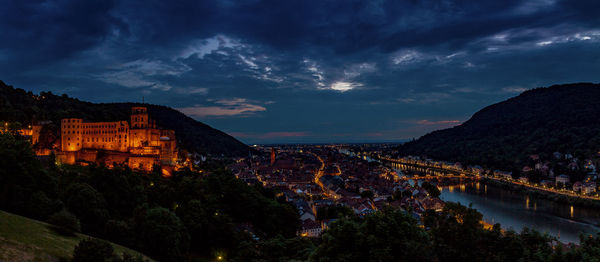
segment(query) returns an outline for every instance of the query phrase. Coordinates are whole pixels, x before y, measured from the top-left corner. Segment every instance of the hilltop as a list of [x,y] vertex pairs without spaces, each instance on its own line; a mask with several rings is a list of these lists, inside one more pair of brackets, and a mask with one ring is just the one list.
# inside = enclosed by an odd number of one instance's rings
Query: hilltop
[[175,130],[178,143],[181,147],[189,151],[206,154],[243,155],[248,153],[248,146],[229,135],[193,119],[174,109],[165,106],[136,103],[94,103],[82,101],[75,98],[71,98],[66,95],[59,96],[46,91],[37,94],[9,86],[0,80],[0,121],[20,122],[25,125],[38,121],[51,121],[57,126],[62,118],[82,118],[86,121],[92,122],[125,120],[129,119],[132,106],[142,106],[147,107],[151,118],[156,120],[157,124],[163,128]]
[[499,103],[488,106],[477,112],[467,121],[460,125],[452,128],[431,132],[414,141],[408,142],[398,148],[400,155],[425,155],[430,158],[482,165],[505,170],[517,170],[530,154],[549,156],[554,152],[570,153],[581,158],[593,156],[600,148],[600,84],[584,83],[575,83],[534,89],[524,92],[518,96]]

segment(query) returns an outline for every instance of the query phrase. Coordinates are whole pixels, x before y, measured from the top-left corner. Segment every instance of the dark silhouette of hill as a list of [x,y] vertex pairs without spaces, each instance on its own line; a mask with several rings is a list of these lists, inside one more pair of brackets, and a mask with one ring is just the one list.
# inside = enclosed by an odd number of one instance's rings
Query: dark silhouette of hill
[[0,121],[20,122],[24,125],[28,125],[36,121],[50,120],[57,126],[62,118],[81,118],[89,122],[129,120],[132,106],[147,106],[151,119],[155,119],[159,127],[175,130],[178,142],[181,147],[191,152],[214,154],[235,155],[244,155],[248,153],[249,147],[227,134],[193,119],[174,109],[165,106],[135,103],[94,103],[82,101],[64,95],[60,96],[47,92],[42,92],[38,95],[31,92],[9,86],[0,80]]
[[516,170],[523,161],[531,154],[539,154],[546,157],[555,152],[570,153],[580,157],[588,157],[597,153],[600,148],[600,84],[584,83],[576,83],[534,89],[524,92],[518,96],[484,108],[476,113],[467,121],[456,127],[432,132],[414,141],[408,142],[398,148],[401,155],[424,155],[436,159],[454,161],[510,170]]

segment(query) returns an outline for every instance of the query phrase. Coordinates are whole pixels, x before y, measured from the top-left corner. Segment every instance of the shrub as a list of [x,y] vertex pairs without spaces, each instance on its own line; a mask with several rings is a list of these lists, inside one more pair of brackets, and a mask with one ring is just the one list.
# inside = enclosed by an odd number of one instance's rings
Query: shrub
[[48,223],[52,224],[59,233],[64,234],[72,234],[75,232],[80,232],[81,228],[80,227],[80,223],[76,216],[72,214],[65,209],[51,215],[48,220]]
[[104,241],[97,239],[92,239],[91,238],[87,239],[81,240],[75,248],[73,254],[73,258],[72,262],[103,262],[114,257],[114,250],[112,246],[108,243]]

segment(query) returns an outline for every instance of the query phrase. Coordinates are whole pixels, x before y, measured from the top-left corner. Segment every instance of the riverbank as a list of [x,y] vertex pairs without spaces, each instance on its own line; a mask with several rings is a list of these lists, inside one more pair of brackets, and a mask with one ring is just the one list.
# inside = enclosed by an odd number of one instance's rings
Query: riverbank
[[600,200],[596,200],[568,195],[564,194],[559,194],[554,192],[550,192],[523,185],[517,184],[511,182],[486,178],[481,178],[480,181],[486,184],[488,184],[503,188],[503,189],[524,194],[535,198],[548,200],[564,204],[574,205],[583,207],[596,208],[600,208]]

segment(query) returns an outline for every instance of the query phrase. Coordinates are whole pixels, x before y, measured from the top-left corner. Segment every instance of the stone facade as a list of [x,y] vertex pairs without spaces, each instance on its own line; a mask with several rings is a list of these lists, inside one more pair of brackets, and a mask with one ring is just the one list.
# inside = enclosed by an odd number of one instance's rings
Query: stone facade
[[[86,123],[83,119],[73,118],[62,119],[60,129],[60,151],[58,155],[60,162],[74,164],[78,162],[105,164],[111,167],[114,163],[127,165],[133,169],[151,171],[154,166],[174,167],[177,157],[177,149],[175,131],[157,128],[155,121],[150,120],[146,107],[133,107],[130,121],[100,122]],[[172,168],[165,168],[171,171]]]

